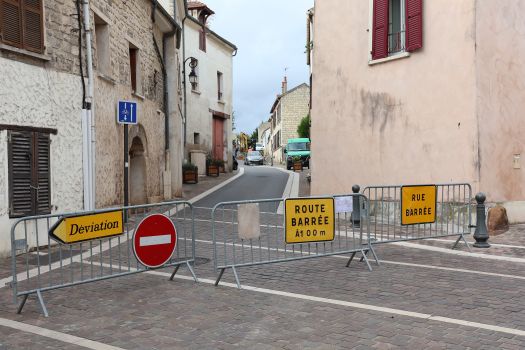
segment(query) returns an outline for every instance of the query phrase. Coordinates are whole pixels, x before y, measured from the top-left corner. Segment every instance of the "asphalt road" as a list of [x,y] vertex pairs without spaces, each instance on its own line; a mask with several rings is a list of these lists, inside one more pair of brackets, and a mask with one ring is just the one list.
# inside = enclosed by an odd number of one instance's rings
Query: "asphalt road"
[[244,166],[245,171],[244,175],[222,188],[194,204],[196,207],[211,208],[221,202],[264,199],[282,198],[283,193],[287,183],[289,175],[282,171],[274,168],[257,166]]

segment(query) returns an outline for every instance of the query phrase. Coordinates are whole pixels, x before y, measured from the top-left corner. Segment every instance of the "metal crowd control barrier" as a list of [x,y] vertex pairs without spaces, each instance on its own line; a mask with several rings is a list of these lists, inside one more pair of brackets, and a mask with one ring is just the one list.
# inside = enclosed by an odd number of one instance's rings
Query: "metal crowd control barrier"
[[464,236],[471,233],[471,201],[472,197],[471,186],[465,183],[436,185],[436,198],[435,219],[434,223],[402,225],[401,220],[402,213],[401,204],[401,190],[403,186],[370,186],[365,188],[362,193],[370,200],[369,212],[367,214],[370,220],[370,237],[373,244],[431,239],[454,236],[459,236],[451,249],[455,249],[461,240],[465,243],[469,251],[471,250],[469,245]]
[[[12,261],[12,286],[14,297],[14,303],[17,304],[19,296],[23,298],[16,313],[21,313],[29,295],[36,294],[43,313],[47,317],[48,313],[42,296],[42,292],[135,274],[150,270],[135,259],[132,244],[133,232],[142,219],[152,214],[159,213],[169,217],[177,229],[177,244],[173,254],[166,263],[158,268],[175,267],[170,279],[172,281],[181,264],[187,266],[196,282],[198,281],[191,265],[195,263],[195,235],[193,206],[188,202],[179,201],[86,212],[37,216],[22,218],[15,222],[11,229]],[[50,237],[49,230],[61,219],[75,216],[107,213],[121,209],[127,219],[123,225],[124,233],[118,236],[70,244],[59,243]]]
[[[287,244],[285,240],[285,219],[282,208],[286,199],[268,199],[264,200],[225,202],[217,204],[212,211],[213,248],[214,268],[219,273],[214,285],[219,284],[225,270],[231,268],[233,272],[237,286],[242,288],[236,268],[276,263],[281,263],[350,253],[347,268],[356,254],[360,252],[370,271],[373,270],[364,251],[369,251],[373,253],[377,263],[379,263],[369,239],[369,221],[365,216],[359,225],[352,225],[351,218],[351,211],[335,213],[335,235],[333,241],[322,242]],[[240,232],[239,217],[245,214],[239,212],[245,205],[257,205],[253,226],[259,228],[259,234],[251,237],[244,232]],[[366,197],[360,194],[334,196],[334,198],[348,197],[351,203],[353,197],[357,197],[364,207],[368,209],[368,201]]]

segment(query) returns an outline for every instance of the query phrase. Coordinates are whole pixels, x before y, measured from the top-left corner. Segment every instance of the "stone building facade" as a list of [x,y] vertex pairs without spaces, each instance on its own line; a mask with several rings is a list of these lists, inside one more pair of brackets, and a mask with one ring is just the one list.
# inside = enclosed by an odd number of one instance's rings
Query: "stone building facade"
[[[91,2],[95,26],[94,41],[95,70],[96,74],[95,92],[96,164],[97,178],[97,189],[96,204],[98,208],[124,203],[123,170],[124,127],[116,123],[115,109],[119,100],[133,101],[138,104],[138,124],[129,127],[129,196],[131,204],[145,204],[181,196],[181,168],[182,150],[180,146],[182,120],[180,110],[179,54],[181,27],[161,5],[149,0],[135,0],[120,3],[95,0]],[[169,137],[165,136],[168,127]]]
[[[525,44],[522,38],[525,31],[525,2],[518,0],[485,1],[425,0],[383,1],[316,0],[314,10],[308,13],[309,22],[313,28],[312,45],[308,44],[312,67],[312,194],[349,193],[352,186],[466,182],[472,185],[474,194],[478,191],[485,191],[490,202],[503,204],[507,209],[510,221],[525,221],[525,175],[523,160],[525,149],[525,120],[522,115],[525,108],[525,64],[521,58],[525,52]],[[341,161],[333,161],[335,147]],[[398,14],[389,17],[385,13]]]
[[279,163],[283,163],[285,159],[284,150],[289,139],[298,137],[297,129],[302,119],[307,116],[309,112],[310,88],[306,83],[301,84],[291,90],[287,90],[287,79],[285,76],[282,86],[282,94],[278,95],[271,109],[271,119],[270,117],[271,129],[270,146],[273,157],[273,161]]
[[[81,76],[81,57],[84,77],[86,73],[85,44],[79,45],[79,38],[85,39],[75,1],[34,0],[20,17],[12,17],[10,22],[5,21],[7,11],[18,13],[22,0],[3,2],[0,8],[0,127],[0,256],[10,253],[10,226],[16,218],[31,215],[79,211],[83,209],[83,185],[86,180],[83,175],[82,127],[83,85],[88,80]],[[117,100],[133,100],[139,103],[139,125],[130,128],[131,180],[135,172],[137,181],[130,180],[133,192],[141,184],[137,202],[155,201],[180,195],[181,189],[181,169],[182,159],[179,68],[178,49],[180,45],[181,14],[184,15],[185,1],[177,0],[177,6],[181,9],[175,20],[154,0],[129,0],[125,2],[94,0],[90,11],[94,34],[93,39],[95,74],[95,103],[93,107],[95,115],[96,165],[96,204],[99,208],[123,203],[123,131],[116,121]],[[136,50],[135,91],[131,89],[130,48]],[[165,111],[169,111],[169,149],[165,146]],[[43,229],[40,242],[48,242]],[[165,108],[165,90],[170,98]],[[13,24],[13,18],[27,25]],[[36,242],[26,242],[31,246]]]

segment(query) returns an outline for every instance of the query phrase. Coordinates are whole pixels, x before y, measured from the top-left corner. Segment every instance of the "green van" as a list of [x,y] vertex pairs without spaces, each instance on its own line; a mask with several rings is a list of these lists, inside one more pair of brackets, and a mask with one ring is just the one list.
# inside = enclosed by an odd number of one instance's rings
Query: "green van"
[[293,165],[293,161],[294,157],[300,157],[303,167],[309,167],[310,155],[310,138],[296,138],[294,139],[288,139],[288,141],[285,149],[286,159],[286,166],[288,170],[292,169]]

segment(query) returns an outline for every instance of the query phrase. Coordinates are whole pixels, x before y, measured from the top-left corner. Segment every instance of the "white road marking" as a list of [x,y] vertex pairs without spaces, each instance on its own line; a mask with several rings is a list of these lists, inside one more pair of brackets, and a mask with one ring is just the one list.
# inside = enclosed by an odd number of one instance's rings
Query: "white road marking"
[[0,326],[18,330],[26,333],[30,333],[67,343],[95,350],[124,350],[124,349],[83,338],[37,326],[32,325],[3,318],[0,318]]
[[389,244],[392,244],[409,248],[438,252],[447,254],[478,258],[490,260],[504,261],[508,262],[521,263],[525,263],[525,259],[521,258],[502,256],[487,254],[475,253],[460,251],[444,248],[423,245],[414,243],[404,242],[395,242]]
[[[352,308],[378,312],[421,319],[476,328],[503,333],[521,336],[525,336],[525,331],[523,330],[504,327],[458,319],[451,318],[393,308],[378,306],[373,305],[319,297],[264,288],[246,285],[242,285],[242,290],[256,292],[266,294],[286,297],[308,301],[341,306]],[[144,273],[165,277],[171,277],[172,274],[158,271],[147,271]],[[216,280],[208,278],[199,278],[199,282],[214,285]],[[233,283],[221,282],[220,286],[238,289],[237,285]],[[193,278],[189,276],[176,275],[175,278],[185,280],[193,281]],[[102,264],[108,266],[110,264]]]
[[[508,248],[521,249],[525,249],[525,246],[516,245],[512,245],[495,243],[490,242],[490,245],[494,247]],[[435,241],[449,243],[455,243],[455,240],[441,239],[427,239],[430,241]],[[469,241],[469,244],[471,244],[475,243],[475,241]]]
[[[496,273],[473,270],[454,268],[440,266],[419,264],[384,260],[379,260],[381,263],[404,266],[423,268],[465,273],[497,277],[508,278],[512,279],[525,280],[525,276],[522,276]],[[261,250],[266,251],[272,251],[302,255],[314,255],[317,253],[312,253],[288,250],[285,251],[284,249],[276,248],[261,247]],[[336,255],[328,256],[328,258],[332,257],[335,258],[344,259],[348,260],[350,256]],[[195,242],[200,243],[213,244],[213,241],[201,240],[196,239]],[[233,243],[226,243],[227,246],[233,246]],[[235,244],[236,247],[244,247],[240,244]],[[244,245],[245,250],[251,247]]]
[[150,246],[159,245],[171,244],[172,240],[172,239],[171,235],[167,234],[168,235],[164,235],[150,236],[140,237],[139,244],[142,247]]
[[207,191],[195,197],[188,201],[189,203],[193,204],[197,202],[220,189],[223,187],[236,180],[240,177],[244,175],[244,168],[239,166],[239,170],[238,174],[227,180],[221,183]]

